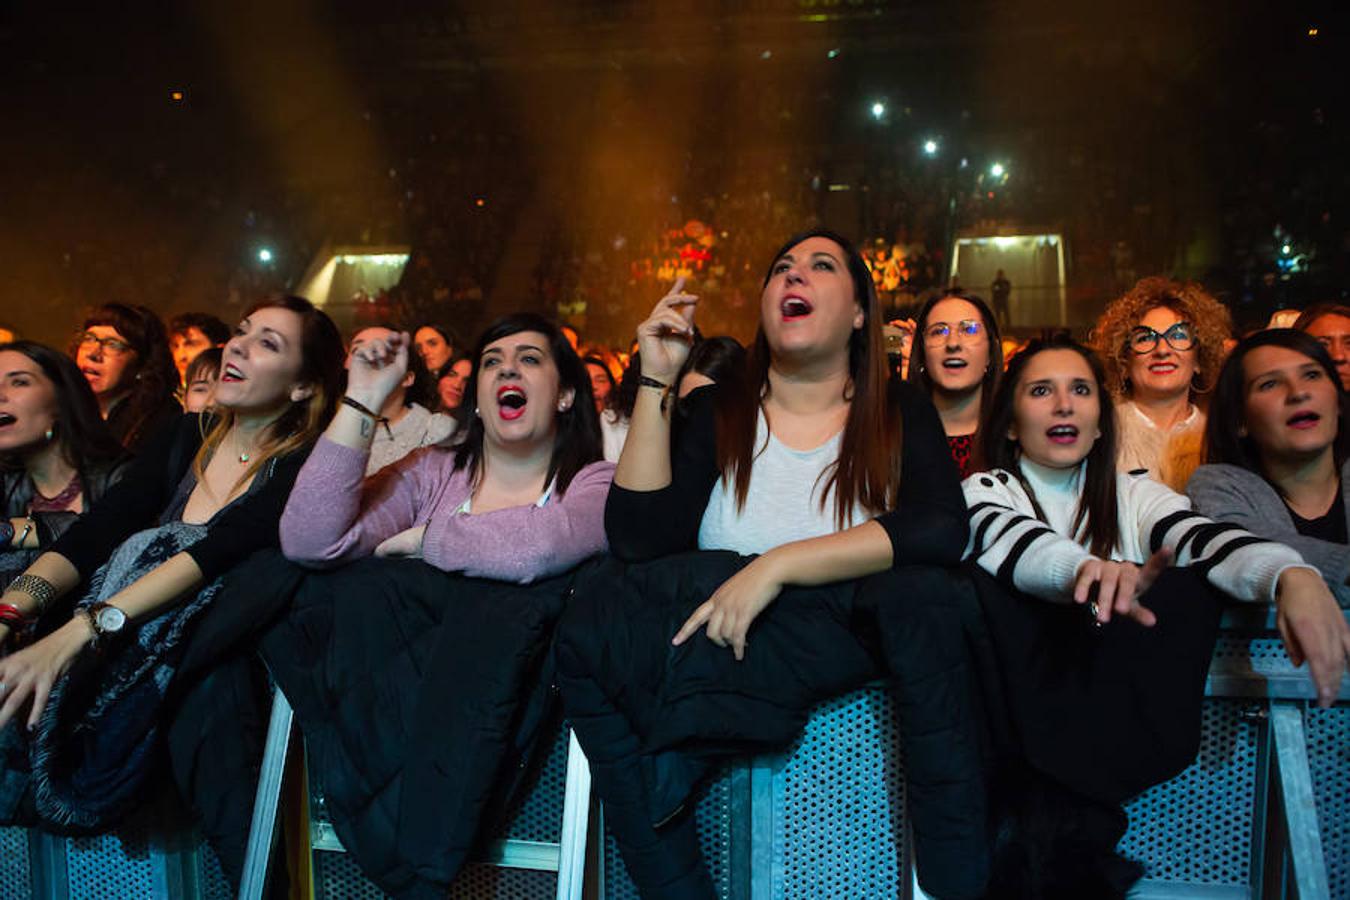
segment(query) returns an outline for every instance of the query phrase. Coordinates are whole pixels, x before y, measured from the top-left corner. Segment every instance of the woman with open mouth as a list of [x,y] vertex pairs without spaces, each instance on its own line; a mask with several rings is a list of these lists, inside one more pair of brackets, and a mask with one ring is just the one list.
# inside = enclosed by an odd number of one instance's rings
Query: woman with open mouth
[[950,292],[929,300],[921,310],[915,324],[915,332],[919,337],[919,352],[911,354],[908,378],[929,393],[941,419],[951,453],[963,479],[975,470],[974,450],[982,411],[997,387],[1003,370],[1002,344],[995,318],[985,301],[972,294]]
[[1344,494],[1350,474],[1350,428],[1346,427],[1349,396],[1342,387],[1335,360],[1317,337],[1296,330],[1276,329],[1259,332],[1239,343],[1225,363],[1217,382],[1208,426],[1207,461],[1192,477],[1186,491],[1199,511],[1292,546],[1319,571],[1342,607],[1350,608],[1350,519]]
[[923,789],[910,794],[922,884],[937,896],[973,896],[987,875],[983,800],[959,626],[951,607],[952,573],[966,539],[964,504],[937,415],[921,389],[889,378],[875,291],[866,263],[846,238],[816,229],[789,239],[773,257],[763,282],[757,332],[741,376],[689,393],[686,413],[673,428],[676,378],[691,347],[697,299],[678,282],[637,329],[642,366],[639,392],[605,516],[613,559],[584,570],[557,634],[555,655],[565,711],[591,762],[594,784],[630,875],[645,898],[706,898],[715,895],[700,850],[689,796],[715,759],[788,745],[816,703],[888,674],[896,676],[904,732],[929,736],[907,743],[906,776]]
[[[227,572],[256,550],[277,546],[277,520],[303,460],[336,404],[343,354],[341,338],[329,317],[301,298],[279,297],[251,307],[226,345],[213,413],[181,416],[177,426],[146,446],[119,483],[9,585],[0,601],[0,641],[24,631],[34,642],[0,660],[0,820],[86,833],[108,828],[144,797],[146,778],[160,763],[159,746],[166,736],[183,795],[192,799],[230,877],[239,876],[253,785],[231,784],[261,753],[261,734],[236,718],[220,719],[210,704],[193,703],[183,693],[222,674],[234,679],[228,689],[245,695],[258,689],[258,673],[247,665],[217,668],[235,647],[198,644],[194,629],[211,608]],[[230,820],[229,802],[241,801],[244,813]],[[80,584],[89,584],[83,598],[73,593]]]
[[371,340],[353,349],[344,403],[302,471],[280,522],[284,555],[309,570],[283,598],[289,612],[263,639],[263,654],[307,737],[313,776],[323,785],[326,806],[347,849],[371,879],[396,896],[443,894],[477,842],[481,819],[499,805],[488,801],[518,767],[517,747],[529,747],[547,700],[547,682],[537,676],[578,563],[606,549],[603,514],[614,465],[601,460],[601,439],[587,371],[556,324],[532,313],[499,318],[478,339],[464,403],[471,412],[461,443],[424,447],[366,478],[366,461],[375,432],[384,428],[379,411],[408,368],[411,345],[407,333]]
[[107,429],[88,384],[74,363],[60,352],[33,342],[21,341],[0,345],[0,517],[0,585],[7,585],[43,550],[48,549],[79,515],[98,504],[106,492],[125,472],[129,456]]
[[164,326],[157,315],[146,307],[109,303],[97,308],[86,320],[70,351],[93,391],[102,414],[114,436],[132,453],[139,453],[158,432],[170,426],[183,412],[175,397],[179,382]]
[[1118,463],[1122,472],[1140,471],[1180,492],[1200,462],[1206,417],[1196,400],[1211,390],[1224,358],[1224,343],[1233,331],[1227,309],[1197,284],[1150,276],[1139,281],[1131,290],[1108,306],[1096,325],[1096,346],[1106,362],[1110,389],[1119,402],[1118,416],[1120,456]]
[[[1220,595],[1246,603],[1275,604],[1290,658],[1310,660],[1314,694],[1324,707],[1333,703],[1345,665],[1346,623],[1321,577],[1294,549],[1192,511],[1187,499],[1146,476],[1117,473],[1114,410],[1103,388],[1104,370],[1094,353],[1066,338],[1034,342],[1014,357],[990,405],[982,432],[990,471],[973,475],[963,485],[970,511],[970,559],[989,577],[977,579],[1023,767],[1003,775],[1004,790],[1017,796],[1023,835],[1040,835],[1040,852],[1007,845],[999,862],[1039,880],[1025,896],[1121,897],[1142,871],[1113,853],[1127,823],[1119,804],[1190,765],[1200,745],[1200,705],[1219,618]],[[1065,884],[1070,871],[1100,881]]]

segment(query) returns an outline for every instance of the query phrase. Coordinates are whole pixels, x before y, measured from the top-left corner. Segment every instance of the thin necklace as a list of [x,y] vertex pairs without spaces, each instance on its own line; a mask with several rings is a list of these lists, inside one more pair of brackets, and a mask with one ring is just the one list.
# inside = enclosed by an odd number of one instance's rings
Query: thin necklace
[[[237,455],[237,458],[240,464],[247,464],[250,459],[250,453],[246,450],[240,450]],[[237,432],[235,434],[235,439],[236,449],[240,448],[240,441]]]

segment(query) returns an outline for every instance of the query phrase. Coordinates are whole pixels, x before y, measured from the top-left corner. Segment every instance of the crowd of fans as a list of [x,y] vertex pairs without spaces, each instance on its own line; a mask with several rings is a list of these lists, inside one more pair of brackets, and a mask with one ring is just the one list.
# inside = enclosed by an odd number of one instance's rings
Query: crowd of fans
[[[990,877],[1031,879],[1030,896],[1066,895],[1052,864],[1024,866],[993,851],[986,825],[998,817],[977,751],[988,739],[981,716],[1010,716],[1028,743],[1013,749],[1048,816],[1007,840],[1030,858],[1047,835],[1092,819],[1102,827],[1081,839],[1080,896],[1122,896],[1140,872],[1115,857],[1120,803],[1189,763],[1221,600],[1276,604],[1289,656],[1308,663],[1318,701],[1333,702],[1350,649],[1350,540],[1344,490],[1350,308],[1312,306],[1290,327],[1234,335],[1229,310],[1198,284],[1146,276],[1110,303],[1084,343],[1061,332],[1009,344],[984,298],[941,285],[942,259],[917,238],[852,245],[820,228],[789,239],[764,270],[750,251],[764,233],[783,232],[794,202],[754,189],[703,199],[701,217],[666,223],[655,240],[566,252],[536,277],[580,328],[527,311],[500,318],[468,344],[456,300],[434,287],[437,316],[363,324],[344,340],[327,314],[298,297],[267,297],[231,326],[204,312],[163,320],[148,307],[112,302],[91,311],[66,351],[15,338],[0,345],[0,580],[0,820],[77,831],[108,829],[142,801],[162,753],[232,878],[239,877],[260,750],[261,658],[294,704],[349,849],[387,891],[445,884],[459,868],[522,721],[540,648],[555,640],[556,678],[631,875],[652,896],[711,896],[692,818],[679,810],[714,756],[789,741],[813,703],[885,674],[902,697],[920,877],[937,896],[976,896]],[[1006,709],[977,703],[957,618],[944,614],[962,578],[1011,601],[987,606]],[[587,326],[626,309],[629,295],[659,300],[628,347],[586,341]],[[483,748],[457,739],[491,699],[500,711]],[[410,284],[443,284],[435,243],[413,260]],[[725,334],[728,311],[759,309],[751,339]],[[471,781],[453,815],[438,804],[451,791],[428,770]],[[388,815],[440,837],[403,846]],[[1063,650],[1085,626],[1099,637],[1089,658]],[[429,793],[427,810],[383,793],[394,782],[405,796]],[[1082,676],[1038,680],[1048,663]],[[487,265],[470,246],[454,269]],[[724,216],[754,227],[719,231]],[[597,274],[621,263],[625,281]]]

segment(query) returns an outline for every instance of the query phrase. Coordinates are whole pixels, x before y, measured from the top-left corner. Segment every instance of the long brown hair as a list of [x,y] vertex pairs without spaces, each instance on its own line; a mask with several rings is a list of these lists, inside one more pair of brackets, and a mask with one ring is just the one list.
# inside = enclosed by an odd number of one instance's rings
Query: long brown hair
[[[822,511],[831,488],[835,495],[834,514],[837,527],[846,527],[856,506],[875,511],[890,509],[899,488],[903,423],[888,398],[888,371],[874,286],[866,263],[851,242],[831,230],[816,228],[799,233],[787,240],[773,256],[762,284],[767,287],[775,264],[796,245],[814,236],[834,241],[843,252],[854,287],[854,298],[864,314],[864,324],[849,337],[849,381],[845,394],[850,403],[837,459],[830,465],[821,494]],[[755,446],[758,417],[770,390],[768,375],[772,354],[761,325],[746,357],[745,378],[738,379],[718,391],[716,460],[725,483],[734,485],[737,509],[743,509],[748,495],[754,459],[764,448]]]
[[[303,447],[316,439],[332,417],[341,391],[344,349],[339,331],[330,318],[303,297],[280,295],[259,301],[246,311],[244,319],[263,308],[279,308],[291,311],[300,316],[302,324],[301,352],[302,362],[298,380],[313,389],[308,399],[293,402],[267,429],[261,445],[235,484],[235,490],[271,460]],[[223,409],[213,419],[193,463],[193,471],[199,483],[203,483],[205,467],[232,427],[236,418],[233,410]]]

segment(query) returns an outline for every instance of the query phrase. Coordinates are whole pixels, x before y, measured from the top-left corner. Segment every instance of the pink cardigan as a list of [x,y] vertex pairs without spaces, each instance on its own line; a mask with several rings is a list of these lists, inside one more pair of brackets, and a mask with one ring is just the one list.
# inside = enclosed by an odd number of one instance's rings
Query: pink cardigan
[[287,558],[304,565],[326,567],[371,555],[381,541],[416,525],[426,525],[422,556],[427,563],[446,571],[462,571],[468,575],[522,583],[565,571],[593,554],[605,551],[604,509],[614,470],[612,462],[594,462],[577,473],[562,497],[555,490],[542,506],[521,506],[471,516],[457,512],[470,494],[469,471],[453,471],[453,449],[432,446],[417,451],[365,479],[366,453],[320,438],[297,478],[280,522],[281,546]]

